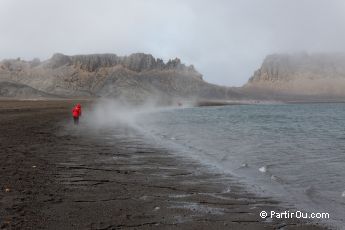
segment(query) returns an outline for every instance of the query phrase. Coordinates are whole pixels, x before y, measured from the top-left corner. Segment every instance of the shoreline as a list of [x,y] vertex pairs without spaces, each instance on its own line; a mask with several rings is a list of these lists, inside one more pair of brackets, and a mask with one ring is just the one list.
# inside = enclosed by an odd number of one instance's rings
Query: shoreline
[[[183,107],[186,105],[193,107],[207,107],[218,106],[241,105],[263,105],[267,104],[271,105],[278,104],[309,104],[338,103],[342,104],[345,103],[345,100],[332,100],[328,99],[322,100],[323,99],[309,100],[272,100],[250,99],[244,99],[242,100],[191,100],[171,102],[166,104],[167,105],[157,103],[157,107],[174,107],[176,108]],[[8,106],[10,103],[23,102],[43,102],[44,105],[47,102],[53,103],[64,102],[80,102],[89,104],[103,99],[101,98],[76,98],[28,98],[26,99],[24,98],[0,97],[0,106],[5,102]],[[120,101],[119,102],[132,106],[145,105],[145,103],[140,104],[139,102],[129,101]],[[181,102],[181,105],[177,104]]]
[[0,103],[0,118],[1,145],[0,156],[2,189],[0,195],[1,205],[0,212],[2,228],[71,229],[212,229],[274,229],[286,227],[290,229],[326,229],[325,226],[299,219],[260,219],[259,212],[263,210],[287,210],[280,203],[268,197],[260,197],[247,191],[231,176],[208,171],[204,166],[183,157],[178,158],[168,150],[157,146],[148,145],[142,136],[126,127],[119,127],[115,130],[111,129],[89,130],[86,124],[81,119],[81,126],[77,128],[72,125],[69,114],[73,101],[12,101],[8,104]]

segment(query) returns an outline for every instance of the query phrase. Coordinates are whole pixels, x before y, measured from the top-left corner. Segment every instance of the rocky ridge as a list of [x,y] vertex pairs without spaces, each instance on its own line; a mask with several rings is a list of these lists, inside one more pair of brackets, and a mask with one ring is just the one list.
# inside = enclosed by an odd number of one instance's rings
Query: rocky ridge
[[272,92],[280,94],[300,95],[311,96],[315,95],[320,96],[345,96],[345,54],[325,54],[327,53],[313,54],[300,53],[298,54],[274,54],[266,57],[261,67],[257,70],[244,87],[245,90],[250,91]]
[[150,97],[169,98],[173,97],[188,98],[216,99],[235,98],[240,97],[240,94],[230,88],[213,85],[204,81],[201,74],[192,66],[187,66],[181,62],[179,58],[172,59],[165,63],[162,59],[157,59],[149,54],[138,53],[123,57],[112,54],[102,54],[80,55],[70,56],[58,53],[47,60],[42,62],[37,59],[30,61],[24,61],[19,59],[9,60],[3,60],[0,64],[0,81],[16,83],[25,85],[42,92],[52,94],[59,96],[76,97],[123,97],[136,100],[140,100]]

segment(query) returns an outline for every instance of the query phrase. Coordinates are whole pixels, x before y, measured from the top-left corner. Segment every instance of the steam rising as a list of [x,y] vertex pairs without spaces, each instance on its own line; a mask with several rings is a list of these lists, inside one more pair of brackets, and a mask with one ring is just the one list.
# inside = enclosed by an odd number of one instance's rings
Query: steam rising
[[118,126],[128,126],[135,129],[140,129],[140,118],[145,115],[165,110],[171,109],[174,107],[166,107],[158,106],[154,100],[149,100],[145,103],[140,105],[136,105],[120,100],[102,99],[97,102],[89,112],[89,116],[86,117],[86,123],[90,125],[92,129],[93,128],[97,129],[106,128],[110,128]]

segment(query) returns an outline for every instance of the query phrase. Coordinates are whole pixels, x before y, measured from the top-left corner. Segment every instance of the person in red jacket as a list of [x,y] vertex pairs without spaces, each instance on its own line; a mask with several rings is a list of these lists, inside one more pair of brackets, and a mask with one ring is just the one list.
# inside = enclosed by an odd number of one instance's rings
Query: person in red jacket
[[79,104],[78,104],[73,108],[72,112],[73,120],[74,120],[74,124],[77,125],[79,124],[79,117],[80,117],[82,113],[81,109],[81,105]]

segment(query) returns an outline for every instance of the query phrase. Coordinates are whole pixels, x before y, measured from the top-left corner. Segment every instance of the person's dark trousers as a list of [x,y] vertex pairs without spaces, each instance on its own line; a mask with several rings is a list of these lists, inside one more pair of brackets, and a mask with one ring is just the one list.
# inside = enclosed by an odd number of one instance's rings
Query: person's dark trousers
[[73,117],[74,123],[76,125],[80,124],[79,123],[79,117]]

